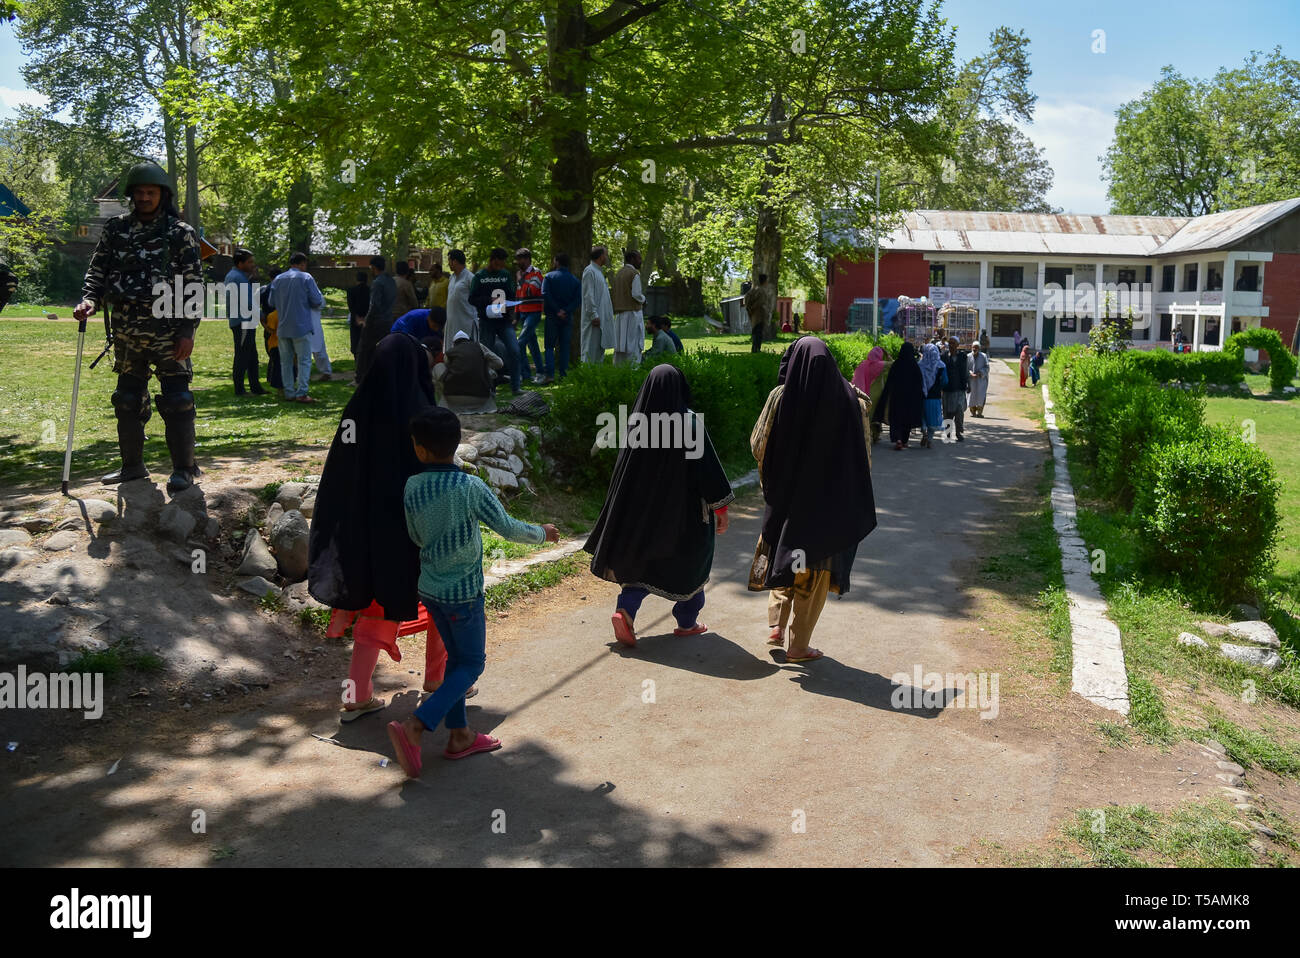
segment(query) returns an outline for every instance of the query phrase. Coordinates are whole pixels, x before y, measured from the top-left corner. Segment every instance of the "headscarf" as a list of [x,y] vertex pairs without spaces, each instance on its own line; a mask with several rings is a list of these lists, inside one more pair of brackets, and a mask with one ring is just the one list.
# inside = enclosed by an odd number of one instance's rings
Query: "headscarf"
[[876,345],[869,353],[867,357],[856,369],[853,376],[853,384],[864,393],[869,393],[871,386],[884,368],[886,361],[886,354],[882,347]]
[[1029,360],[1030,356],[1029,349],[1029,345],[1026,343],[1022,348],[1020,356],[1021,360],[1025,362]]
[[[729,481],[704,428],[703,418],[696,417],[694,425],[701,455],[688,459],[686,447],[632,448],[626,441],[619,451],[602,511],[583,549],[592,553],[591,571],[599,577],[620,583],[633,583],[676,595],[693,594],[707,581],[707,567],[701,566],[702,579],[669,589],[663,575],[663,567],[682,565],[685,553],[707,547],[711,556],[713,528],[708,511],[721,508],[734,498]],[[643,383],[629,416],[665,414],[681,417],[683,438],[689,412],[690,390],[683,372],[669,363],[654,367]]]
[[471,338],[465,330],[458,330],[453,337],[453,344],[462,340],[467,340]]
[[766,503],[762,534],[772,551],[764,583],[767,588],[793,586],[795,550],[801,550],[803,562],[809,566],[856,546],[877,524],[860,404],[822,339],[809,336],[798,339],[782,356],[779,381],[784,387],[772,421],[762,464],[763,487]]
[[345,407],[322,474],[311,524],[309,543],[309,593],[319,601],[339,610],[361,610],[378,601],[387,620],[406,621],[417,618],[419,552],[407,533],[403,501],[406,480],[424,468],[414,453],[408,425],[415,414],[437,404],[426,353],[412,336],[384,336],[375,346],[372,367]]
[[922,392],[928,394],[932,388],[942,363],[937,345],[928,343],[923,346],[921,360],[919,364],[922,377]]
[[892,365],[879,398],[874,407],[873,420],[879,422],[883,421],[884,413],[888,410],[891,429],[903,432],[923,424],[923,408],[924,394],[921,375],[913,343],[905,342],[900,350],[898,358]]

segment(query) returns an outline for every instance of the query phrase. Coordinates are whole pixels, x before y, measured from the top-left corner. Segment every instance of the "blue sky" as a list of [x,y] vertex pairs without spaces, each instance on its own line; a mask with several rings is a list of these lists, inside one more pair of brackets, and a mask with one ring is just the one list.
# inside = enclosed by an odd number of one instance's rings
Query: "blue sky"
[[[1045,152],[1056,176],[1048,200],[1070,213],[1105,213],[1108,209],[1099,159],[1113,136],[1115,108],[1136,97],[1157,80],[1161,67],[1169,63],[1188,76],[1209,77],[1222,66],[1238,66],[1251,50],[1266,51],[1279,44],[1287,56],[1300,57],[1300,0],[1237,0],[1229,5],[1206,0],[1095,0],[1087,5],[1050,0],[945,0],[944,13],[957,28],[958,58],[964,61],[984,51],[988,34],[1000,24],[1023,30],[1031,40],[1032,85],[1039,98],[1035,122],[1024,129]],[[11,115],[17,105],[33,98],[19,72],[23,57],[10,24],[0,24],[0,117]],[[1095,30],[1105,30],[1105,53],[1093,53]]]

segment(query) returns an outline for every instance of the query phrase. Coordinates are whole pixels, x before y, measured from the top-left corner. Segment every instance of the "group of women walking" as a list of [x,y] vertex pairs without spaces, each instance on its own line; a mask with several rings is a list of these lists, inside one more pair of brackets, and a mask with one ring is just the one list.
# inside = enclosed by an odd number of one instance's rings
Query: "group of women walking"
[[[869,456],[868,396],[844,380],[824,341],[803,336],[784,352],[776,383],[750,436],[766,507],[748,578],[750,591],[768,591],[768,643],[785,648],[787,662],[806,662],[823,655],[809,644],[828,592],[845,593],[858,544],[876,525]],[[714,553],[714,536],[728,529],[727,506],[734,496],[706,431],[702,455],[692,460],[683,449],[621,448],[603,509],[587,543],[592,573],[622,587],[612,617],[615,638],[626,646],[636,646],[635,616],[641,603],[649,593],[674,601],[675,635],[697,634],[708,629],[700,620]],[[662,364],[651,371],[639,393],[633,412],[689,414],[690,390],[681,370]]]
[[[402,496],[409,480],[427,467],[412,445],[410,422],[427,416],[436,403],[427,349],[412,336],[385,336],[376,349],[373,374],[362,380],[342,416],[352,429],[340,428],[326,460],[312,520],[309,551],[309,593],[333,610],[328,634],[339,637],[351,626],[354,645],[340,718],[346,722],[386,707],[374,693],[372,677],[381,651],[400,662],[399,631],[420,614],[421,553],[411,538]],[[870,470],[869,394],[845,380],[823,341],[804,336],[786,349],[777,380],[750,435],[766,507],[747,580],[750,591],[768,591],[768,643],[784,647],[787,662],[808,662],[823,656],[810,642],[828,593],[845,594],[858,543],[877,526]],[[612,615],[615,638],[627,647],[637,645],[636,617],[643,600],[651,594],[671,600],[679,637],[708,631],[701,618],[714,555],[714,537],[728,529],[727,507],[735,496],[702,422],[686,428],[685,417],[692,417],[690,385],[678,367],[664,364],[651,369],[637,397],[633,413],[684,416],[682,435],[704,435],[703,446],[648,448],[622,443],[602,511],[586,543],[593,574],[621,586]],[[435,693],[449,673],[449,651],[432,626],[426,647],[424,691]]]
[[[886,362],[881,347],[875,347],[855,374],[855,383],[875,400],[872,408],[873,438],[880,438],[882,423],[888,422],[890,440],[898,451],[909,447],[912,429],[921,429],[920,447],[932,448],[934,433],[944,429],[946,413],[954,415],[959,439],[962,435],[962,414],[968,408],[973,416],[982,418],[988,390],[989,360],[977,341],[972,343],[968,357],[960,357],[956,339],[949,341],[947,353],[941,355],[938,343],[923,343],[919,356],[912,342],[904,342],[895,362]],[[968,381],[953,380],[958,374]]]

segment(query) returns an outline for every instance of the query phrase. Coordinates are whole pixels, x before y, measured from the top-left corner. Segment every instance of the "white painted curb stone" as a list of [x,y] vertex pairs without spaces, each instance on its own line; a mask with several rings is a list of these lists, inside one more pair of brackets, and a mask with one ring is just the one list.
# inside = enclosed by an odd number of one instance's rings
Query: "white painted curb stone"
[[1072,691],[1100,706],[1127,715],[1130,707],[1121,633],[1107,615],[1107,606],[1091,574],[1091,560],[1077,528],[1077,507],[1069,472],[1065,445],[1060,435],[1047,385],[1042,383],[1046,420],[1055,466],[1055,476],[1051,496],[1054,526],[1062,554],[1062,564],[1072,635]]

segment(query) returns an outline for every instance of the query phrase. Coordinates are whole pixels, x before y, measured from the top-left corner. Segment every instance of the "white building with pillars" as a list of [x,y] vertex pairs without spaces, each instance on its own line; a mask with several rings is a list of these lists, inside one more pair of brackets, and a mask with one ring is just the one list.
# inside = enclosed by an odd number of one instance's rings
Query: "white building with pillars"
[[[922,210],[908,214],[902,227],[881,239],[880,296],[929,296],[934,303],[963,302],[976,307],[994,348],[1011,348],[1016,330],[1036,347],[1084,341],[1099,315],[1124,315],[1133,307],[1135,345],[1169,344],[1180,329],[1194,350],[1219,350],[1228,333],[1260,324],[1277,329],[1290,345],[1300,314],[1300,198],[1269,204],[1198,217],[1095,216]],[[832,328],[843,328],[849,304],[872,300],[872,262],[833,258],[828,265],[827,304]]]

